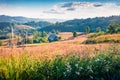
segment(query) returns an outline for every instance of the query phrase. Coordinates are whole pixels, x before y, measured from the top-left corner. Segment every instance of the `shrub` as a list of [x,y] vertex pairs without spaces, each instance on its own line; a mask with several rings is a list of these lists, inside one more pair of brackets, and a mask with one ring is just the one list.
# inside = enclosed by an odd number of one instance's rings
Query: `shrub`
[[58,40],[61,40],[63,38],[60,36],[59,35]]
[[94,33],[89,35],[88,38],[91,38],[99,36],[106,34],[105,33],[101,31],[102,32]]
[[28,37],[27,42],[28,44],[32,44],[33,43],[33,39],[29,39]]
[[73,37],[77,37],[77,32],[74,31],[73,33]]
[[120,31],[120,24],[113,22],[112,22],[108,25],[107,30],[106,32],[111,34],[115,33],[119,33]]
[[44,37],[42,38],[40,38],[39,41],[41,43],[47,43],[48,41],[48,39]]
[[33,43],[47,43],[48,41],[46,37],[39,37],[41,38],[33,39]]
[[95,44],[96,42],[96,40],[88,40],[90,39],[87,40],[83,43],[88,44]]

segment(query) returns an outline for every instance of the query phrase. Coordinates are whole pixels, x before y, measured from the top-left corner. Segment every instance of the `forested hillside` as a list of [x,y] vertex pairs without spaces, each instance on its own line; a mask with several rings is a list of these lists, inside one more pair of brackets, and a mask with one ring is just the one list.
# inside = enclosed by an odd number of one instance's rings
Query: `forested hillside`
[[[10,26],[13,26],[15,29],[16,30],[23,28],[24,25],[24,29],[26,27],[29,27],[28,30],[31,29],[33,29],[29,31],[32,32],[35,30],[42,31],[52,32],[51,31],[55,30],[63,32],[70,32],[77,31],[84,32],[86,27],[89,27],[90,28],[90,32],[94,32],[96,29],[96,28],[100,27],[103,31],[106,31],[106,29],[111,22],[113,22],[120,23],[120,16],[112,16],[108,17],[98,17],[94,18],[80,19],[69,20],[64,22],[60,22],[52,23],[45,21],[32,21],[23,23],[9,22],[5,21],[7,22],[2,22],[2,20],[0,17],[1,22],[0,20],[0,32],[4,33],[6,32],[10,32]],[[15,26],[15,25],[19,25],[19,28]],[[18,17],[16,18],[20,18],[19,20],[22,18]],[[8,20],[10,19],[8,18],[7,18]]]
[[40,21],[38,22],[33,21],[29,22],[23,24],[25,25],[31,26],[37,29],[39,29],[43,28],[52,24],[53,23],[50,23],[46,21]]
[[39,30],[42,31],[48,31],[48,32],[53,30],[57,30],[63,32],[68,32],[77,31],[84,32],[84,31],[87,25],[88,26],[90,27],[90,31],[92,32],[96,30],[97,27],[101,27],[101,29],[105,31],[107,27],[110,23],[110,22],[114,22],[119,23],[120,21],[120,16],[112,16],[110,17],[99,17],[93,18],[81,19],[77,19],[71,20],[61,23],[57,23],[53,25],[48,26],[41,29]]

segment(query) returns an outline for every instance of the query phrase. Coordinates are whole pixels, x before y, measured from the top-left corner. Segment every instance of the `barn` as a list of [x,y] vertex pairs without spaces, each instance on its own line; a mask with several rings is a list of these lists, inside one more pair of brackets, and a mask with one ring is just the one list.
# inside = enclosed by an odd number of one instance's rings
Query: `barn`
[[58,41],[58,37],[55,33],[51,33],[48,38],[48,41],[51,42]]

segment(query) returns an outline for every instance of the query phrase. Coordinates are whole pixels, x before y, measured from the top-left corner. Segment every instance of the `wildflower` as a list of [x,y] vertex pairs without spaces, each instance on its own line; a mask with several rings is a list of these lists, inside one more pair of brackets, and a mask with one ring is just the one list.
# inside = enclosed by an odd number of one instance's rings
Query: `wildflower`
[[95,61],[97,62],[101,60],[99,59],[98,57]]
[[91,67],[89,70],[89,72],[94,73]]
[[67,68],[67,72],[70,72],[69,68],[68,70]]
[[80,69],[83,69],[81,66]]
[[66,66],[69,66],[69,62],[68,63],[67,61]]
[[66,76],[66,74],[67,73],[63,72],[64,76]]
[[66,67],[67,72],[71,72],[72,68],[70,67],[72,66],[67,64],[67,69]]
[[109,70],[109,66],[107,64],[106,69],[107,73]]
[[77,54],[75,57],[76,58],[80,58]]
[[80,72],[74,72],[78,75],[80,75]]
[[93,76],[91,76],[89,77],[93,80]]
[[78,64],[75,64],[76,67],[78,67]]
[[90,69],[90,66],[87,66],[87,69]]

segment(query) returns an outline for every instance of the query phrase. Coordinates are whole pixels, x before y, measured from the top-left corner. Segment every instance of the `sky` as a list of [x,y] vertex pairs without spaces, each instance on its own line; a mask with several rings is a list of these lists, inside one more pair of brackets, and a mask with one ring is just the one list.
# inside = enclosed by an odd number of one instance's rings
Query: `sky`
[[53,18],[58,19],[62,19],[66,20],[73,19],[90,18],[97,17],[101,17],[106,16],[104,17],[115,15],[120,15],[120,0],[0,0],[0,15],[18,16],[22,16],[32,18],[40,18],[49,19]]

